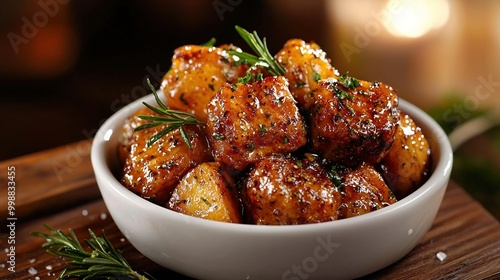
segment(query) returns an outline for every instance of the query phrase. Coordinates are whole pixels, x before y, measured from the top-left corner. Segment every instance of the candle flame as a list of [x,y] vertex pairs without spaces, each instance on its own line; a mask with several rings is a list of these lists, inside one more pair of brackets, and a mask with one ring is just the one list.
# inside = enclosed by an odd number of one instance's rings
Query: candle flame
[[397,7],[396,12],[393,13],[390,20],[384,22],[385,27],[389,33],[395,36],[402,37],[416,38],[424,35],[433,29],[441,27],[448,21],[449,15],[449,2],[445,0],[389,0],[386,5],[385,9]]

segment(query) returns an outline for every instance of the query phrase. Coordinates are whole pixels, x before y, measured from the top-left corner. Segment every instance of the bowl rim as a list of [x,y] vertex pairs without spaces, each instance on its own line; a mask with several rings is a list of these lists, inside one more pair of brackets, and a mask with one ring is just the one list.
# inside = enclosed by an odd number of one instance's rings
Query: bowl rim
[[[108,143],[114,133],[118,133],[125,119],[142,106],[143,101],[154,102],[153,94],[149,94],[127,105],[116,112],[104,122],[98,130],[92,142],[91,153],[91,161],[95,175],[98,181],[99,188],[107,188],[126,199],[130,203],[135,204],[145,211],[151,211],[168,219],[181,220],[185,223],[195,223],[201,226],[213,227],[219,230],[238,232],[249,232],[255,234],[264,232],[268,234],[281,234],[289,232],[307,232],[320,230],[349,227],[353,225],[363,224],[369,221],[375,221],[411,204],[423,197],[430,197],[439,190],[443,180],[447,180],[451,174],[453,155],[450,143],[446,134],[436,121],[423,111],[411,103],[399,98],[399,108],[410,116],[422,129],[426,137],[433,144],[433,170],[426,182],[411,194],[391,205],[366,214],[350,218],[320,223],[293,225],[263,225],[230,223],[208,220],[179,213],[148,201],[124,187],[113,174],[107,164],[106,156],[108,153],[106,149]],[[108,184],[100,184],[99,180],[105,180]],[[160,89],[159,95],[163,96]]]

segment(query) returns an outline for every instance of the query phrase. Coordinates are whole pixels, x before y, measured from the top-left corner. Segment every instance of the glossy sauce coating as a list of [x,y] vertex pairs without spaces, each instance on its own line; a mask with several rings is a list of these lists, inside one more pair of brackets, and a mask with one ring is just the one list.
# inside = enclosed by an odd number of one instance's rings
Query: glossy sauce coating
[[[228,222],[242,222],[273,225],[318,223],[362,215],[395,203],[398,196],[403,197],[421,185],[427,176],[430,150],[419,128],[405,115],[399,112],[397,93],[393,88],[382,83],[361,81],[338,73],[319,46],[313,42],[307,43],[297,38],[287,42],[274,58],[286,69],[283,76],[270,76],[266,70],[251,68],[227,53],[228,49],[238,50],[233,46],[209,47],[189,45],[175,49],[171,68],[163,79],[162,88],[170,108],[193,113],[206,126],[185,126],[194,150],[189,150],[177,130],[172,131],[147,149],[146,141],[163,128],[161,126],[133,133],[134,128],[145,123],[136,115],[156,115],[144,108],[126,120],[118,153],[124,165],[122,183],[137,194],[175,211],[200,218]],[[396,197],[387,184],[397,193]]]
[[265,156],[275,153],[286,153],[294,151],[306,144],[306,130],[304,121],[288,88],[288,84],[285,78],[281,77],[268,77],[250,84],[224,85],[211,100],[207,107],[208,111],[207,134],[215,160],[224,164],[235,171],[241,171]]
[[171,108],[188,112],[195,114],[198,120],[205,122],[207,118],[206,113],[206,105],[210,99],[220,87],[226,83],[235,83],[239,77],[245,76],[247,66],[243,65],[235,66],[232,56],[227,53],[226,49],[231,49],[236,50],[237,48],[231,45],[225,45],[218,47],[209,47],[194,45],[188,45],[177,48],[174,52],[171,68],[164,77],[162,83],[162,89],[167,98],[167,103]]
[[215,162],[206,162],[198,165],[186,174],[175,189],[167,205],[168,208],[177,212],[205,219],[225,222],[242,223],[241,210],[241,206],[236,191],[236,187],[234,182],[230,175],[225,172],[220,164]]
[[383,159],[380,164],[382,176],[393,191],[398,199],[403,198],[415,190],[424,183],[428,176],[431,161],[431,151],[430,146],[422,131],[409,116],[401,112],[400,124],[397,130],[393,144]]
[[373,166],[364,163],[353,170],[341,174],[341,183],[342,203],[339,209],[339,218],[347,218],[362,215],[382,208],[395,203],[397,199],[386,184],[380,175]]
[[337,210],[341,202],[340,193],[317,162],[306,160],[300,160],[282,155],[272,155],[259,160],[243,182],[242,197],[247,213],[255,224],[275,225],[316,223],[336,220],[338,216]]
[[167,202],[172,192],[182,178],[187,172],[200,163],[212,160],[211,154],[209,150],[204,131],[198,127],[190,125],[185,127],[193,149],[191,151],[182,138],[178,129],[175,130],[162,137],[148,148],[145,143],[156,133],[163,129],[164,126],[134,132],[133,129],[147,122],[138,118],[139,115],[157,115],[147,108],[142,108],[126,120],[123,130],[121,142],[119,150],[121,154],[125,154],[123,170],[121,180],[122,184],[142,197],[159,204],[163,204]]
[[389,86],[378,82],[372,83],[359,80],[360,86],[353,88],[347,88],[336,79],[321,80],[312,93],[313,102],[310,108],[310,139],[313,151],[334,162],[349,166],[355,166],[363,162],[374,164],[380,161],[392,144],[399,120],[398,99],[395,91]]
[[311,103],[310,96],[311,91],[316,87],[319,80],[339,76],[338,71],[330,64],[330,60],[326,57],[326,53],[314,42],[307,43],[299,39],[291,39],[286,42],[281,50],[276,54],[275,58],[285,69],[284,77],[288,79],[290,86],[290,90],[301,108],[308,109]]

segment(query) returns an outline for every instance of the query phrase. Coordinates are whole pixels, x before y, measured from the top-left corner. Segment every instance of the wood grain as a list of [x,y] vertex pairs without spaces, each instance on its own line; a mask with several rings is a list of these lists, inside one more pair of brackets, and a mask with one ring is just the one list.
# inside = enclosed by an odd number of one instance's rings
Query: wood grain
[[[78,142],[41,152],[5,161],[0,162],[0,197],[7,197],[7,168],[11,166],[15,167],[16,200],[15,215],[18,219],[26,220],[34,217],[57,212],[72,206],[92,200],[100,197],[90,161],[90,151],[91,143],[88,139]],[[7,199],[0,199],[0,217],[7,217]],[[6,231],[3,226],[0,232]]]
[[[1,169],[14,164],[17,169],[16,177],[18,184],[17,197],[20,209],[15,231],[16,251],[16,273],[9,273],[6,254],[0,255],[0,279],[33,279],[37,276],[41,279],[55,279],[65,265],[65,259],[48,254],[41,246],[45,240],[29,235],[34,231],[46,231],[42,224],[47,224],[64,231],[72,228],[80,239],[90,238],[87,231],[88,227],[98,234],[103,228],[113,244],[122,251],[134,269],[147,272],[159,279],[190,279],[159,266],[142,255],[127,241],[115,225],[98,193],[88,154],[84,155],[84,144],[78,143],[0,163]],[[451,181],[432,227],[417,246],[405,257],[392,265],[362,279],[500,279],[500,223],[459,186]],[[58,175],[53,169],[54,161],[74,168]],[[81,159],[69,165],[69,155],[80,145]],[[8,233],[0,233],[0,249],[7,248]],[[441,262],[436,256],[438,252],[446,252],[447,258]],[[60,201],[65,205],[53,205]],[[4,177],[0,184],[6,185]],[[47,204],[43,199],[51,202]]]
[[[366,277],[366,279],[401,279],[402,274],[409,279],[419,278],[426,275],[433,279],[500,279],[500,223],[482,207],[479,203],[475,201],[461,188],[451,181],[432,227],[414,249],[400,261],[378,272]],[[435,256],[439,252],[443,252],[448,256],[442,262]]]

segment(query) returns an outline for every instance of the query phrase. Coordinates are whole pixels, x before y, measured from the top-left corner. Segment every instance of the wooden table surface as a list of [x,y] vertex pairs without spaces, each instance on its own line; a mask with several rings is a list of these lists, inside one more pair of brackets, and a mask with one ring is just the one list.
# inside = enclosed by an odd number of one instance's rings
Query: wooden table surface
[[[0,230],[0,247],[3,252],[0,256],[0,279],[56,279],[65,265],[65,259],[48,254],[40,247],[46,240],[29,235],[34,231],[46,231],[43,225],[47,224],[67,232],[68,228],[72,228],[81,240],[90,238],[87,231],[88,227],[98,234],[103,228],[110,240],[123,254],[135,270],[147,272],[159,279],[189,279],[157,265],[135,250],[119,231],[109,214],[97,188],[90,161],[90,139],[49,150],[5,161],[0,163],[0,211],[3,224]],[[500,279],[500,223],[454,182],[450,182],[440,209],[431,229],[408,255],[394,264],[366,277],[366,279]],[[15,203],[15,208],[12,213],[8,213],[8,197],[7,188],[9,180],[15,182]],[[8,262],[12,253],[9,249],[11,240],[15,240],[15,264]],[[441,262],[435,255],[442,251],[447,257]],[[8,177],[9,166],[15,168],[14,176]]]

